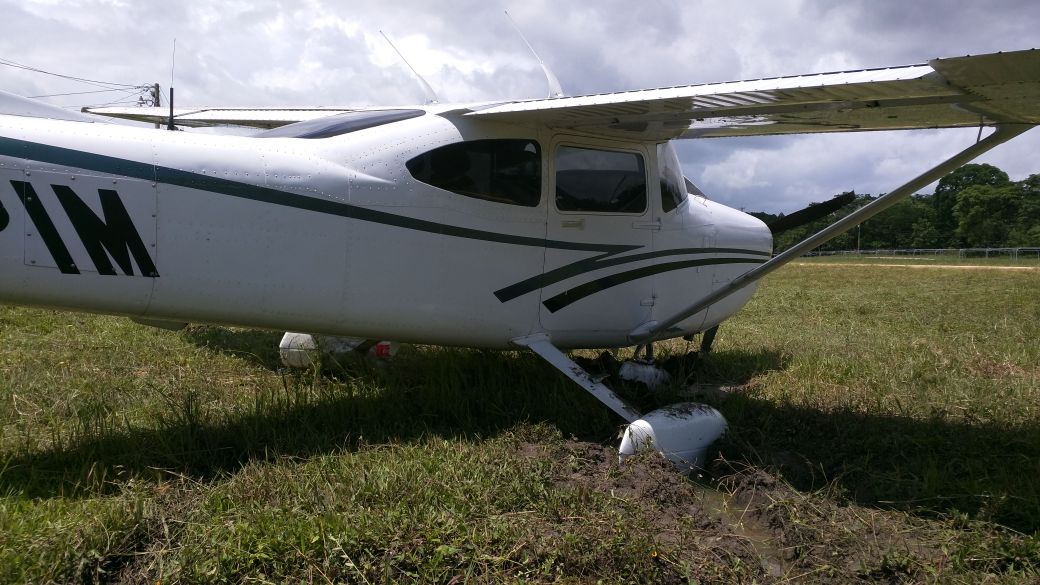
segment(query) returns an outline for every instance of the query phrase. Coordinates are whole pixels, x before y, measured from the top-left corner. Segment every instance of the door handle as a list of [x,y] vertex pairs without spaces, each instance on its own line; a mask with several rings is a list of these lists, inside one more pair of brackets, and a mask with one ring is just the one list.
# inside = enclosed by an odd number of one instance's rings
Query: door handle
[[636,221],[632,223],[632,227],[636,229],[646,229],[651,230],[658,231],[662,229],[660,218],[652,221]]

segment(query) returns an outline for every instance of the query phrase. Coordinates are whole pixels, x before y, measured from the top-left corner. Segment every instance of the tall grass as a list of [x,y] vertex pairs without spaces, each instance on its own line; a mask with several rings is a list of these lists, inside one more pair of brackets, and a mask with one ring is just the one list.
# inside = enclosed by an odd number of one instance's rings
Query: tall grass
[[[198,326],[179,333],[144,328],[121,319],[0,306],[0,581],[213,580],[499,580],[770,580],[733,531],[747,518],[712,515],[699,487],[649,466],[635,472],[611,463],[610,451],[585,453],[567,439],[614,445],[621,421],[530,353],[407,347],[388,368],[354,360],[332,369],[284,372],[277,362],[278,333]],[[865,556],[863,575],[926,574],[969,581],[988,572],[1008,580],[1034,578],[1040,567],[1040,301],[1040,272],[793,266],[770,277],[750,305],[721,329],[714,353],[687,361],[679,384],[659,396],[634,387],[620,390],[646,407],[695,388],[732,423],[719,460],[766,471],[804,495],[773,506],[815,521],[816,531],[837,530],[839,515],[811,512],[840,504],[858,517],[884,520],[894,533],[927,534],[933,556],[900,557],[887,548]],[[663,358],[685,354],[692,346],[677,341],[658,348]],[[861,544],[832,542],[835,554]],[[630,474],[652,478],[657,494]],[[837,532],[818,532],[824,542]]]

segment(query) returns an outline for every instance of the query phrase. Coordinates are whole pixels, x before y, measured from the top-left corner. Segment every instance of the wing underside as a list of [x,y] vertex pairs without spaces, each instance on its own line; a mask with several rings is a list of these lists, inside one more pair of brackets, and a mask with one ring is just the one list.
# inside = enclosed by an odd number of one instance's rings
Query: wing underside
[[697,138],[853,131],[967,127],[1005,123],[1040,124],[1040,50],[1014,52],[933,60],[926,64],[899,67],[688,86],[597,95],[515,102],[472,112],[466,116],[516,123],[536,123],[606,135],[652,138]]

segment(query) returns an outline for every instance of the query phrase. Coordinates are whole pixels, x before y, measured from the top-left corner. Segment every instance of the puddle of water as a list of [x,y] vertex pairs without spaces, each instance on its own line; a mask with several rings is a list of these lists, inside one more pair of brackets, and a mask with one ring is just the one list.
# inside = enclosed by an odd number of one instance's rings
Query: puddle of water
[[759,527],[750,522],[744,521],[745,510],[736,505],[728,495],[703,484],[694,484],[704,511],[723,522],[735,535],[746,540],[755,551],[759,558],[763,568],[770,576],[779,577],[786,573],[787,567],[782,551],[776,544],[774,535],[769,531]]

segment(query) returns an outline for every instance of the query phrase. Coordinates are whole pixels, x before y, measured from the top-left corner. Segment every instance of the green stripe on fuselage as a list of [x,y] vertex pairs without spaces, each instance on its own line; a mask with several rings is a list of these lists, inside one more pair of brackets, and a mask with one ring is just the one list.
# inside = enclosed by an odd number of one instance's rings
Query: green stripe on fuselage
[[[452,237],[506,244],[577,251],[600,252],[596,256],[571,263],[498,290],[494,294],[503,303],[546,286],[595,270],[649,259],[686,254],[732,253],[767,257],[769,253],[752,250],[721,248],[684,248],[617,256],[644,246],[573,242],[492,232],[444,224],[395,214],[335,201],[296,194],[271,188],[143,162],[6,137],[0,137],[0,155],[99,172],[216,193],[253,201]],[[714,259],[667,263],[620,273],[593,281],[564,293],[567,298],[577,299],[621,283],[666,271],[701,265],[740,262],[758,262],[753,259]]]
[[188,171],[77,150],[4,137],[0,137],[0,155],[3,155],[195,189],[255,201],[442,235],[499,243],[567,250],[618,253],[639,248],[631,245],[595,244],[561,241],[499,233],[455,226],[389,213],[330,200],[300,195],[280,190]]

